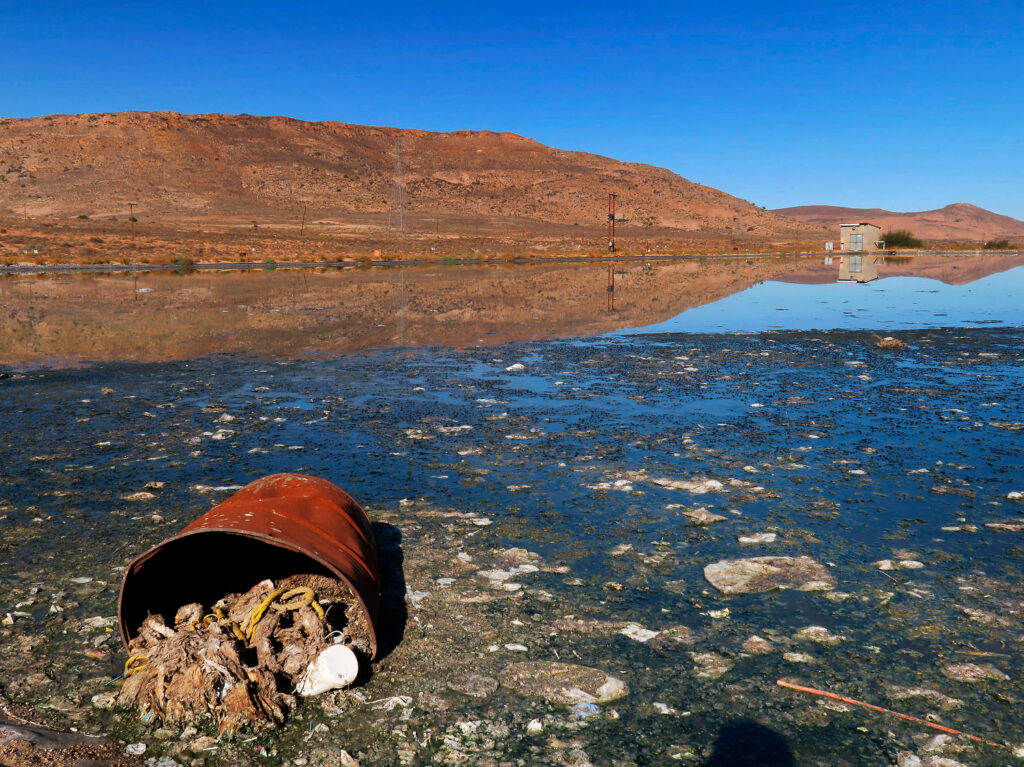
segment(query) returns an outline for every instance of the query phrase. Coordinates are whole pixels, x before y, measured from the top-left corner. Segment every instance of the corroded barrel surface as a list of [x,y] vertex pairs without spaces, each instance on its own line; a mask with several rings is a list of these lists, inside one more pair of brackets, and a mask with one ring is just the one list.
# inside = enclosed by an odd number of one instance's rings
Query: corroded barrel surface
[[243,592],[265,578],[276,580],[298,573],[313,573],[336,576],[350,587],[367,615],[373,652],[376,656],[380,581],[376,546],[369,518],[354,499],[335,485],[320,478],[297,474],[276,474],[254,481],[167,540],[134,559],[126,570],[119,601],[120,637],[127,645],[148,613],[160,614],[170,621],[179,607],[195,601],[209,606],[228,593]]

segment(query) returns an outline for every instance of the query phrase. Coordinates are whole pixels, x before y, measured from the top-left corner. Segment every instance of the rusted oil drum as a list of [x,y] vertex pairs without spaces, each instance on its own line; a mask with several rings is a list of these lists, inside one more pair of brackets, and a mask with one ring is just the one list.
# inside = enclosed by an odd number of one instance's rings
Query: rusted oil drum
[[379,608],[379,574],[375,540],[368,517],[353,498],[327,480],[300,474],[276,474],[254,481],[172,537],[134,559],[128,567],[122,585],[119,602],[120,633],[125,645],[135,635],[148,613],[159,614],[170,620],[180,606],[194,602],[209,606],[227,594],[246,591],[262,579],[276,580],[302,572],[338,577],[351,588],[368,617],[373,655],[377,653],[377,628]]

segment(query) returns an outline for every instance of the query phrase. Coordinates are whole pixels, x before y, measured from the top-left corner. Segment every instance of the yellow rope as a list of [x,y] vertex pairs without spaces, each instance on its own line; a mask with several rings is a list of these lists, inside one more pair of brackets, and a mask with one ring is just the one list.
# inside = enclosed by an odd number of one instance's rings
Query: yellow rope
[[322,607],[317,601],[313,589],[306,587],[297,587],[289,590],[281,588],[272,591],[249,613],[240,626],[232,625],[233,630],[240,640],[251,643],[256,627],[265,615],[268,609],[273,605],[275,609],[294,611],[310,606],[321,620],[325,620],[325,613]]
[[[124,675],[126,678],[137,672],[147,669],[149,665],[146,661],[148,660],[146,654],[140,653],[129,657],[125,663],[125,670]],[[135,664],[139,661],[143,661],[140,666]]]

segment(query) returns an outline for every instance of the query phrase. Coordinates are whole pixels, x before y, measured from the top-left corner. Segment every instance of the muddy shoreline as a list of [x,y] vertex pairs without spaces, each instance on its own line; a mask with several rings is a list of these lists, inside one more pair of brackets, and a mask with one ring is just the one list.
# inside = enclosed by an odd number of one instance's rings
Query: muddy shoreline
[[[5,695],[56,727],[108,734],[119,744],[145,743],[145,756],[196,764],[232,764],[262,753],[266,764],[335,764],[342,748],[364,764],[711,764],[737,729],[751,735],[750,750],[777,748],[798,764],[892,765],[909,752],[975,766],[1003,762],[989,748],[842,705],[822,704],[774,685],[781,678],[848,695],[1018,747],[1024,740],[1019,702],[1024,596],[1020,586],[1021,478],[1021,329],[904,330],[905,351],[879,351],[870,334],[855,332],[764,333],[756,336],[663,336],[509,344],[460,352],[441,348],[370,352],[331,360],[214,357],[167,363],[105,363],[72,370],[11,371],[2,381],[0,533],[5,599],[0,606],[0,680]],[[189,750],[209,732],[159,731],[128,712],[98,708],[93,699],[114,689],[125,657],[110,626],[122,567],[134,554],[175,532],[252,477],[279,470],[307,471],[336,481],[366,506],[381,545],[389,649],[364,686],[302,707],[285,729]],[[703,574],[712,562],[761,556],[807,556],[828,569],[836,584],[830,590],[724,595]],[[508,671],[518,664],[567,662],[622,681],[629,693],[582,709]],[[167,484],[151,501],[125,500],[153,479]],[[961,673],[967,663],[984,669],[976,682]]]

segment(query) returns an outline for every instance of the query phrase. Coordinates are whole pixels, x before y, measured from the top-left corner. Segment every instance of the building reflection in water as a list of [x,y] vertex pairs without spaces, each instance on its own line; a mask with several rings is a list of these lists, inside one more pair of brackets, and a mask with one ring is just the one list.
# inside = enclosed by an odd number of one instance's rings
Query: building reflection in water
[[872,281],[879,277],[878,266],[884,262],[884,256],[865,253],[848,253],[839,257],[838,282],[853,282],[864,283]]

